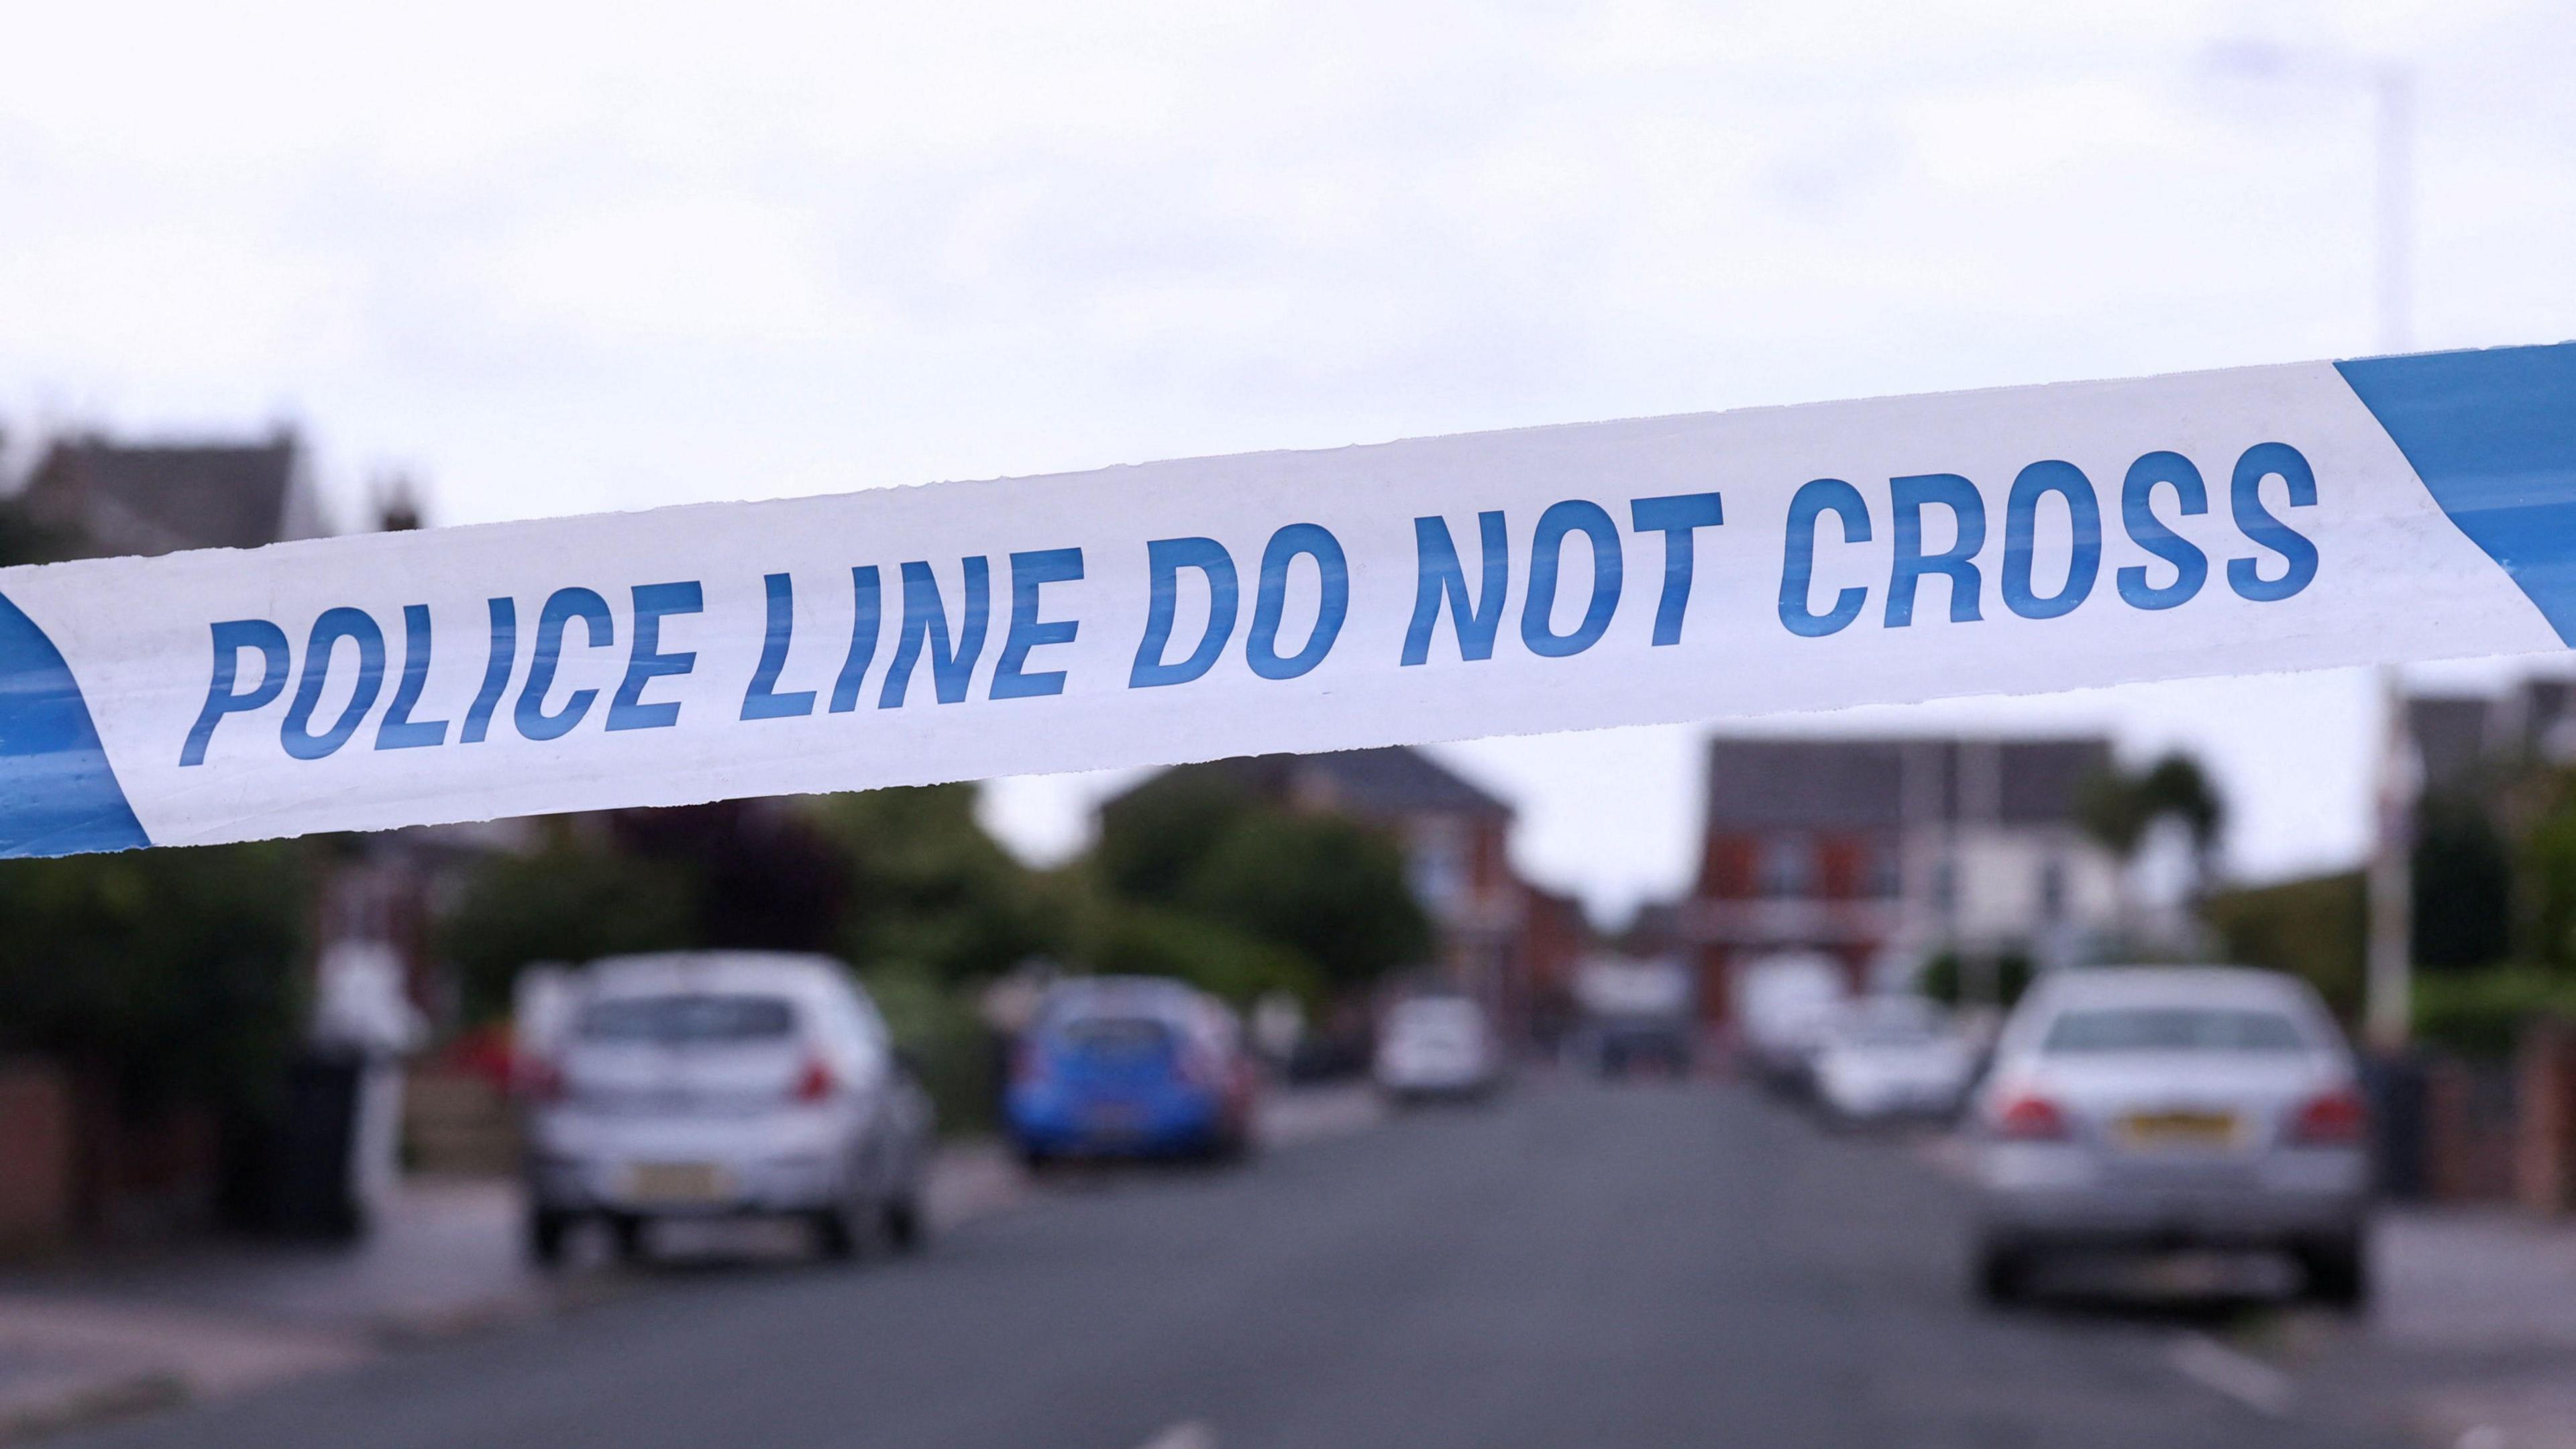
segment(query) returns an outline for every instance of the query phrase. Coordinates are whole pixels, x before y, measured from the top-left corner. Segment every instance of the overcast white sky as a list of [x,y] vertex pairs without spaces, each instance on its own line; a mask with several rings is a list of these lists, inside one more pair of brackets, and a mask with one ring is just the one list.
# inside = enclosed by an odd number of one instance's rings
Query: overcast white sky
[[[9,7],[10,82],[0,88],[0,414],[24,454],[44,429],[87,424],[158,435],[304,426],[345,519],[387,469],[424,479],[437,522],[464,522],[1079,468],[1144,459],[1771,403],[2348,355],[2374,350],[2370,109],[2358,62],[2403,56],[2419,87],[2414,340],[2429,348],[2576,337],[2576,6],[2482,0],[2368,4],[1400,4],[883,6],[88,4]],[[2359,849],[2372,710],[2368,681],[2336,673],[1862,712],[1792,728],[2109,728],[2135,753],[2187,744],[2217,765],[2237,807],[2232,857],[2253,876],[2345,861]],[[1683,882],[1691,864],[1697,731],[1660,728],[1465,745],[1441,752],[1524,806],[1523,864],[1611,912]],[[1040,855],[1070,846],[1102,781],[1081,777],[998,786],[990,813],[1015,842]],[[2255,37],[2301,55],[2266,74],[2209,63],[2212,44]]]

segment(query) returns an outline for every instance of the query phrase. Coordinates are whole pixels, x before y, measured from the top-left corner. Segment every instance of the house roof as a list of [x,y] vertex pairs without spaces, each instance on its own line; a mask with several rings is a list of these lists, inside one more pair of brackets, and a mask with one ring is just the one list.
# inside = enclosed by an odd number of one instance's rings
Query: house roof
[[1893,829],[1909,823],[1988,819],[2009,825],[2076,822],[2085,783],[2111,766],[2110,742],[2100,737],[2029,740],[1914,738],[1813,739],[1719,737],[1710,742],[1707,802],[1709,829]]
[[1258,794],[1295,803],[1365,815],[1460,814],[1509,817],[1511,805],[1440,765],[1417,748],[1395,746],[1311,754],[1275,754],[1229,758],[1176,768],[1217,773]]
[[252,444],[125,445],[97,438],[76,438],[55,443],[27,487],[29,504],[51,521],[80,529],[97,548],[113,552],[156,553],[207,547],[258,547],[292,535],[298,445],[290,435]]

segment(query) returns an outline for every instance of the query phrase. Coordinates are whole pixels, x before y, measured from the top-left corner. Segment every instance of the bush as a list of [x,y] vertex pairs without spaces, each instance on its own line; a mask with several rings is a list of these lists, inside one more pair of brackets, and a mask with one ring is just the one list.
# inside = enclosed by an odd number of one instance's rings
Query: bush
[[2472,1058],[2501,1059],[2512,1054],[2525,1027],[2547,1015],[2576,1016],[2576,978],[2528,965],[2508,965],[2472,971],[2417,975],[2414,982],[2413,1005],[2415,1034],[2419,1040]]
[[312,844],[274,843],[159,849],[0,864],[0,1050],[39,1051],[108,1075],[127,1104],[142,1110],[180,1100],[200,1101],[226,1113],[266,1106],[299,1039],[305,995],[302,971],[311,883]]
[[989,1132],[996,1124],[1002,1065],[993,1035],[978,1018],[971,991],[944,983],[930,970],[910,963],[882,963],[860,973],[898,1045],[912,1061],[937,1111],[940,1131],[948,1136]]
[[1970,960],[1957,951],[1944,951],[1925,965],[1918,982],[1918,990],[1933,1000],[1954,1006],[1961,1004],[1968,980],[1980,978],[1991,983],[2002,999],[1996,1004],[2008,1009],[2018,1001],[2036,975],[2031,957],[2021,952],[2006,952],[1974,962],[1982,970],[1972,971]]

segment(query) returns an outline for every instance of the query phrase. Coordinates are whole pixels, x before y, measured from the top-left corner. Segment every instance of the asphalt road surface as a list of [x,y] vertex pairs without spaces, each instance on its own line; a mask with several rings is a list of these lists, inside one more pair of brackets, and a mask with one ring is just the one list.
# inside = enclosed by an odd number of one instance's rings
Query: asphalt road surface
[[1740,1090],[1701,1085],[1610,1088],[1545,1084],[1481,1108],[1411,1112],[1372,1130],[1277,1151],[1240,1170],[1130,1171],[1077,1178],[955,1232],[918,1260],[663,1270],[646,1288],[535,1326],[393,1357],[353,1372],[84,1437],[96,1446],[619,1446],[899,1446],[903,1449],[1432,1449],[1507,1446],[2096,1446],[2371,1445],[2351,1430],[2268,1416],[2176,1368],[2177,1323],[2094,1311],[1986,1313],[1963,1292],[1961,1191],[1898,1144],[1833,1140]]

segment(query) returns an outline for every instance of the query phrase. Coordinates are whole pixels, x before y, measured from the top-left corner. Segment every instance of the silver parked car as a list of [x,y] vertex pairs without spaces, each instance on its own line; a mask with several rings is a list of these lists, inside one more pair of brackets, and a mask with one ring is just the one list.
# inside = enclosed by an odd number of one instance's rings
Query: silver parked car
[[2350,1052],[2313,990],[2281,974],[2234,968],[2134,967],[2064,970],[2042,979],[2011,1014],[1971,1114],[1984,1205],[1977,1268],[1980,1291],[1998,1302],[2023,1295],[2040,1254],[2067,1247],[2189,1247],[2285,1249],[2302,1265],[2309,1295],[2340,1306],[2356,1306],[2367,1292],[2365,1237],[2370,1176],[2366,1109]]
[[622,1259],[640,1255],[645,1227],[655,1218],[785,1214],[810,1220],[824,1254],[844,1257],[878,1234],[897,1247],[913,1246],[921,1231],[921,1190],[933,1123],[927,1097],[897,1057],[875,1006],[843,965],[827,958],[751,952],[712,952],[621,958],[596,963],[578,976],[564,1023],[525,1066],[530,1103],[526,1160],[530,1250],[541,1262],[559,1259],[568,1227],[586,1216],[606,1221]]
[[1818,1105],[1836,1122],[1861,1125],[1904,1119],[1947,1120],[1955,1112],[1975,1067],[1975,1052],[1938,1006],[1917,996],[1884,996],[1861,999],[1846,1006],[1823,1032],[1811,1066]]

